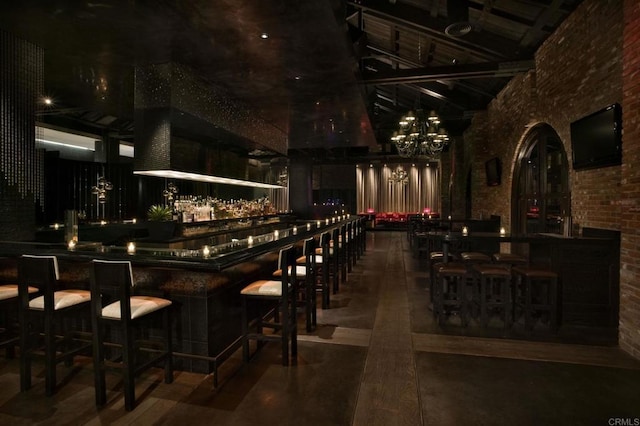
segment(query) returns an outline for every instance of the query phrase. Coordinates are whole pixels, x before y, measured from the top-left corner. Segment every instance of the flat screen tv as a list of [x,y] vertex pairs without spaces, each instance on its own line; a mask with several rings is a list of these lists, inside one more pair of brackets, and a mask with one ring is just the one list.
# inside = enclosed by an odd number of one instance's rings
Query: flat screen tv
[[622,139],[621,135],[622,125],[621,108],[619,104],[613,104],[571,123],[570,128],[572,152],[572,163],[574,170],[581,170],[620,165],[622,160]]

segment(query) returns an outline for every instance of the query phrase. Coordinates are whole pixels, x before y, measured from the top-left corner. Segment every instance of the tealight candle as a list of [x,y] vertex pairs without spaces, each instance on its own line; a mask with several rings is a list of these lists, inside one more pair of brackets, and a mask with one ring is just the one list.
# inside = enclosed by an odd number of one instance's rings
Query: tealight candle
[[505,228],[503,227],[501,227],[500,230],[500,236],[505,236],[506,234]]
[[136,218],[133,218],[132,221],[133,224],[136,224],[137,222]]
[[321,223],[318,219],[317,224],[317,228],[320,228],[321,224]]
[[274,234],[274,239],[278,239],[279,237],[279,231],[277,230],[275,230],[273,234]]
[[329,225],[329,220],[328,217],[325,221],[325,225]]
[[76,241],[72,239],[68,243],[68,249],[70,250],[74,250],[76,246]]
[[307,231],[310,231],[311,229],[311,224],[309,223],[307,223],[306,227]]
[[136,250],[136,247],[134,243],[133,242],[129,242],[127,246],[127,253],[132,254],[134,254]]
[[469,234],[468,233],[468,228],[465,226],[463,226],[462,230],[462,234],[465,235]]
[[252,246],[254,241],[252,236],[249,236],[247,240],[248,246]]
[[54,229],[57,230],[59,229],[59,224],[57,223],[54,224]]
[[203,257],[208,258],[210,254],[210,250],[209,246],[205,245],[204,247],[203,245],[202,251]]
[[297,235],[297,228],[295,225],[292,230],[293,235]]

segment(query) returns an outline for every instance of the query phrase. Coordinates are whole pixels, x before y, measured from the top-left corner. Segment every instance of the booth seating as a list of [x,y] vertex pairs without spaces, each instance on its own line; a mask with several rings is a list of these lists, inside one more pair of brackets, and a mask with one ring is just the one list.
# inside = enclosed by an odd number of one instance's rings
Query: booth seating
[[[72,364],[73,357],[82,352],[89,352],[92,344],[87,340],[82,340],[72,323],[81,318],[83,309],[86,313],[88,319],[90,295],[90,291],[79,289],[58,289],[59,272],[57,258],[53,256],[22,255],[18,260],[18,290],[19,304],[18,308],[20,329],[20,386],[22,393],[31,388],[31,362],[33,357],[40,354],[44,346],[45,372],[45,390],[47,397],[54,393],[56,385],[56,365],[63,361],[68,365]],[[41,334],[44,341],[41,345]],[[73,313],[73,319],[69,316]]]
[[466,265],[455,262],[450,262],[446,263],[438,263],[433,266],[436,273],[436,280],[433,289],[433,313],[436,320],[439,325],[444,325],[447,315],[456,312],[459,314],[462,326],[466,327],[469,321],[468,310],[468,303],[466,291],[467,283],[469,276]]
[[[302,298],[305,311],[306,330],[309,332],[315,328],[317,323],[316,306],[316,259],[318,256],[314,254],[315,250],[315,239],[311,237],[303,241],[303,256],[297,259],[295,268],[296,272],[295,276],[298,283],[298,291]],[[278,269],[273,273],[273,277],[277,279],[282,277],[283,270],[282,265],[278,265]],[[292,274],[291,267],[287,273]]]
[[535,317],[544,315],[548,315],[549,328],[555,332],[559,328],[558,315],[558,274],[550,269],[542,267],[516,266],[511,270],[515,280],[516,296],[516,307],[519,308],[524,316],[525,329],[532,330],[534,326]]
[[[173,367],[171,307],[172,301],[163,298],[139,295],[133,295],[134,281],[131,263],[127,261],[113,261],[93,260],[91,272],[91,296],[93,339],[93,351],[96,406],[103,406],[106,402],[106,383],[105,372],[107,368],[121,371],[123,378],[125,409],[129,411],[133,410],[136,404],[135,393],[135,376],[160,362],[164,363],[164,383],[173,383]],[[147,361],[140,363],[143,344],[136,336],[136,332],[144,331],[148,325],[162,330],[162,349],[148,349],[144,352],[151,355]],[[107,359],[106,340],[108,326],[113,326],[115,331],[119,331],[121,340],[121,351],[113,351],[120,362],[114,362]],[[148,324],[154,317],[158,318],[159,322]]]
[[[282,272],[280,280],[258,280],[241,289],[242,302],[243,358],[245,363],[249,361],[250,355],[249,340],[253,339],[259,343],[263,341],[280,341],[282,348],[282,364],[286,366],[290,364],[289,350],[290,346],[292,360],[296,360],[297,354],[296,294],[297,290],[295,247],[289,246],[279,251],[279,263]],[[257,301],[258,309],[256,318],[250,322],[248,306],[249,301]],[[266,334],[262,331],[266,327],[280,332],[279,336],[275,334]],[[253,324],[256,328],[256,332],[249,332]],[[263,305],[267,305],[269,309],[266,313]],[[281,319],[277,318],[276,312],[279,312]],[[272,321],[267,320],[272,317]]]

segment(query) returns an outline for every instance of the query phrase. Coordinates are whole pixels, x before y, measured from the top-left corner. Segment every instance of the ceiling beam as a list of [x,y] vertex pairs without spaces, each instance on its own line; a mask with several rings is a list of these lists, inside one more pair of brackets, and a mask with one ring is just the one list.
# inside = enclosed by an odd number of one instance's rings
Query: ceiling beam
[[445,29],[449,22],[444,18],[434,18],[430,12],[416,7],[401,3],[392,4],[385,0],[370,0],[365,4],[360,4],[350,1],[349,5],[355,8],[401,27],[426,34],[455,49],[462,49],[467,50],[475,55],[482,55],[488,60],[512,59],[522,48],[518,42],[483,31],[473,33],[473,37],[468,38],[462,37],[453,38],[445,34]]
[[409,69],[401,69],[396,71],[392,71],[372,73],[368,72],[363,74],[362,82],[367,85],[372,84],[380,85],[389,84],[404,84],[425,82],[443,80],[457,80],[492,77],[492,78],[509,77],[525,72],[534,68],[536,63],[532,60],[524,61],[498,62],[491,62],[483,63]]

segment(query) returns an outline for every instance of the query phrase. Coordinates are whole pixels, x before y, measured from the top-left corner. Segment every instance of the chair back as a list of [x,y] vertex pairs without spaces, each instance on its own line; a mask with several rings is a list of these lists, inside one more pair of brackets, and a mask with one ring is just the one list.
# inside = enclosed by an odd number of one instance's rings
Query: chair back
[[55,256],[22,255],[18,260],[18,289],[21,309],[29,309],[29,287],[38,289],[38,293],[44,297],[44,311],[54,311],[54,294],[59,274],[57,259]]
[[305,257],[305,264],[313,269],[315,266],[315,238],[311,237],[304,240],[303,245],[303,254]]
[[132,294],[132,288],[134,284],[132,270],[131,262],[127,261],[117,261],[93,260],[90,279],[91,287],[92,315],[100,317],[103,307],[113,302],[120,301],[121,317],[123,319],[131,318],[130,298]]

